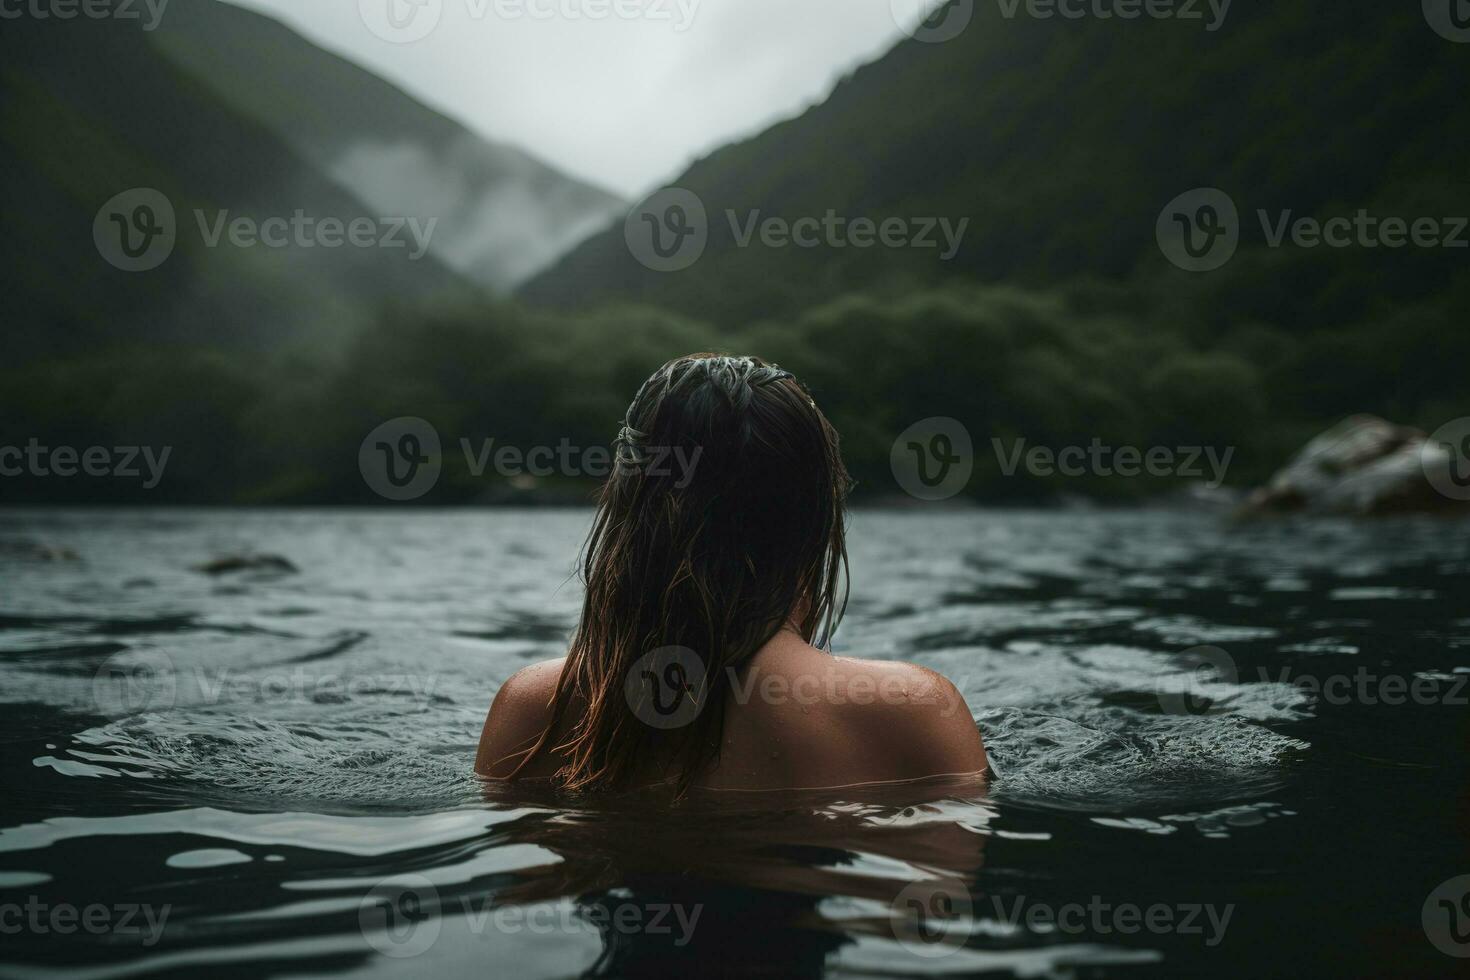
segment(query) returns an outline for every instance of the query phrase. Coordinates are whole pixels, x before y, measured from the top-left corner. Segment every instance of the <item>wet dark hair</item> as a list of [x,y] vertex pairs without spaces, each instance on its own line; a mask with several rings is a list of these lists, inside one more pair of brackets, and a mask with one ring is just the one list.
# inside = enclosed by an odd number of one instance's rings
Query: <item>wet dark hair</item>
[[[827,647],[846,602],[845,501],[850,484],[835,432],[802,384],[788,372],[754,357],[695,354],[669,361],[643,384],[629,408],[614,446],[616,462],[599,495],[594,521],[582,556],[585,602],[551,706],[550,723],[515,771],[547,751],[566,755],[554,779],[566,789],[617,789],[672,777],[681,793],[718,755],[730,677],[787,624],[810,643]],[[627,680],[648,654],[671,647],[681,648],[695,682],[679,694],[701,706],[692,721],[677,727],[659,728],[642,721]]]

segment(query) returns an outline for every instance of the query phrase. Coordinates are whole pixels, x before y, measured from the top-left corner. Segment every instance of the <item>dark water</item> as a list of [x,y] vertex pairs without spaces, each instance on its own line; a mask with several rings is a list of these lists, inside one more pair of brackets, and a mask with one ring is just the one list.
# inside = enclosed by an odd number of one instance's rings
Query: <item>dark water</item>
[[[556,977],[593,973],[1103,976],[1464,976],[1470,952],[1470,897],[1470,781],[1470,527],[1433,521],[1294,522],[1232,527],[1213,517],[1179,513],[858,513],[853,520],[853,602],[837,648],[848,655],[917,660],[953,677],[982,727],[1000,778],[989,789],[961,784],[770,800],[593,803],[489,794],[468,773],[485,708],[502,680],[525,662],[560,654],[579,601],[570,565],[588,516],[579,512],[9,512],[0,512],[0,829],[0,974],[22,976],[411,974]],[[242,551],[281,554],[297,567],[205,575],[192,566]],[[36,546],[75,551],[78,560],[43,560]]]

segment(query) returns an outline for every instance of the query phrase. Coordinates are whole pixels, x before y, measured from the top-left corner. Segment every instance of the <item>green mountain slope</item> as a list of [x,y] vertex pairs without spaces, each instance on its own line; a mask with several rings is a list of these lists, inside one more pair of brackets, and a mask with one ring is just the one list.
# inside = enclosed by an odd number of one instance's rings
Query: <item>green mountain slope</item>
[[[673,183],[699,194],[710,216],[708,249],[692,267],[672,274],[649,271],[631,257],[620,225],[586,242],[520,290],[533,302],[580,307],[610,301],[651,303],[729,326],[791,314],[854,290],[892,293],[952,282],[997,282],[1043,289],[1083,278],[1100,278],[1189,309],[1190,317],[1217,322],[1267,321],[1297,330],[1393,311],[1461,287],[1466,252],[1446,249],[1268,249],[1256,210],[1318,216],[1368,209],[1379,216],[1463,215],[1470,211],[1465,160],[1470,149],[1470,47],[1450,43],[1429,29],[1419,4],[1372,0],[1236,0],[1219,30],[1207,31],[1202,21],[1032,18],[1010,4],[974,3],[974,20],[959,37],[941,44],[907,40],[839,84],[828,100],[801,116],[699,161]],[[931,249],[738,246],[725,214],[793,219],[825,216],[971,219],[961,249],[950,262]],[[1181,192],[1204,186],[1226,190],[1242,214],[1241,253],[1209,277],[1184,272],[1168,264],[1155,242],[1155,223],[1163,206]]]
[[[377,213],[265,130],[162,57],[137,27],[109,20],[9,20],[0,36],[0,151],[6,162],[6,179],[0,187],[0,286],[6,295],[5,345],[12,358],[159,341],[253,349],[289,344],[329,351],[389,303],[473,301],[480,290],[427,254],[415,260],[406,230],[395,237],[406,247],[318,247],[291,236],[286,247],[237,246],[226,237],[212,244],[199,223],[212,232],[221,220],[291,218],[299,211],[317,220],[375,217]],[[176,245],[162,265],[147,271],[124,271],[106,262],[93,238],[94,219],[113,197],[136,187],[161,191],[175,211]],[[379,225],[372,240],[378,244],[391,229]]]

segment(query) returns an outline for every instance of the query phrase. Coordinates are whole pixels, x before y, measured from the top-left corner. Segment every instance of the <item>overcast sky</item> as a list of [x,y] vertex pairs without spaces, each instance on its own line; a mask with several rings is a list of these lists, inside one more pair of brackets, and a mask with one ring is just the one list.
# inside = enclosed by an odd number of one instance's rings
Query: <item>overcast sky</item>
[[[901,35],[900,23],[920,0],[231,0],[278,17],[320,45],[351,58],[488,138],[515,143],[567,172],[629,196],[661,185],[702,153],[796,113],[825,96],[842,73],[885,52]],[[634,18],[616,16],[619,8],[642,14]]]

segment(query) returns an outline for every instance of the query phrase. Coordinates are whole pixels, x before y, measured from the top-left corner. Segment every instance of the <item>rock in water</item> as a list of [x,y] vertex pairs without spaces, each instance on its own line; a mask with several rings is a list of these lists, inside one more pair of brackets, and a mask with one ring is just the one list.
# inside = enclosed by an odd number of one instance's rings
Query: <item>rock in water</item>
[[0,558],[12,558],[20,560],[56,562],[71,562],[80,560],[80,556],[72,549],[64,546],[58,546],[30,540],[0,540]]
[[1422,430],[1396,425],[1376,416],[1359,415],[1348,418],[1312,439],[1264,486],[1254,490],[1241,510],[1248,515],[1295,512],[1299,511],[1359,515],[1440,511],[1465,508],[1464,503],[1438,491],[1427,475],[1435,469],[1449,469],[1455,462],[1444,447],[1428,443]]
[[298,568],[286,558],[276,555],[238,555],[222,557],[195,567],[196,571],[209,575],[221,575],[248,571],[287,574],[299,572]]

